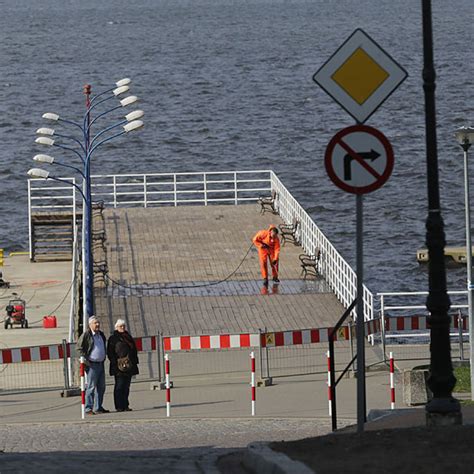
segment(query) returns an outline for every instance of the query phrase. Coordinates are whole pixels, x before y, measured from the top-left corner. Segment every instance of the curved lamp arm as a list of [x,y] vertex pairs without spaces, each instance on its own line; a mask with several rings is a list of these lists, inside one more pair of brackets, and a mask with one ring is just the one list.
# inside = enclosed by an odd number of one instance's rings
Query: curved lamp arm
[[95,102],[98,98],[106,94],[107,93],[114,91],[116,88],[120,87],[127,86],[131,83],[131,79],[127,78],[125,78],[120,80],[115,83],[115,87],[108,89],[102,92],[91,98],[91,104]]
[[98,147],[107,142],[126,133],[139,129],[143,126],[143,122],[139,120],[135,120],[130,122],[123,126],[124,130],[116,134],[106,138],[94,145],[90,150],[86,158],[86,164],[88,163],[92,154]]
[[36,168],[34,168],[29,170],[27,174],[32,178],[52,179],[53,180],[66,184],[74,186],[80,193],[84,201],[87,203],[87,199],[80,187],[74,183],[63,179],[52,176],[50,174],[48,171]]
[[38,162],[43,163],[60,166],[72,169],[76,171],[84,178],[85,178],[85,176],[83,172],[78,168],[74,166],[64,163],[58,162],[52,157],[47,155],[39,154],[39,155],[34,155],[33,160]]
[[55,143],[55,141],[49,138],[45,137],[38,137],[35,141],[35,142],[43,145],[52,146],[58,147],[66,150],[71,151],[76,154],[80,158],[83,163],[85,163],[85,160],[83,156],[76,150],[72,148],[62,145]]

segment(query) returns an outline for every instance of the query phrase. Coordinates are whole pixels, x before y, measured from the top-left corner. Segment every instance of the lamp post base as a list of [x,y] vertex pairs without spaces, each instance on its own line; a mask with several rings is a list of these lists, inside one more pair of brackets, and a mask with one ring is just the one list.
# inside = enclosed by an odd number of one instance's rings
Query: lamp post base
[[451,396],[447,398],[433,398],[426,406],[426,427],[432,427],[445,426],[462,425],[462,416],[461,407],[459,401]]

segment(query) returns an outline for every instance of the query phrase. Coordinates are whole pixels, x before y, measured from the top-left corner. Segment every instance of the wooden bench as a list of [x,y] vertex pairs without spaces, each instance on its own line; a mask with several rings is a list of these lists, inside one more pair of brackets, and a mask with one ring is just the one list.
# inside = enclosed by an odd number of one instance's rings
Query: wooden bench
[[277,194],[275,190],[271,192],[271,196],[268,197],[260,196],[257,201],[260,205],[261,206],[260,213],[263,214],[267,211],[274,213],[272,214],[276,214],[278,213],[277,208]]
[[279,224],[279,228],[283,246],[287,241],[292,243],[295,245],[299,245],[299,237],[298,233],[300,225],[300,221],[298,219],[294,218],[291,224]]
[[300,254],[299,257],[301,264],[302,270],[301,274],[304,275],[305,280],[308,275],[316,277],[320,276],[319,266],[321,257],[321,252],[318,248],[315,255]]

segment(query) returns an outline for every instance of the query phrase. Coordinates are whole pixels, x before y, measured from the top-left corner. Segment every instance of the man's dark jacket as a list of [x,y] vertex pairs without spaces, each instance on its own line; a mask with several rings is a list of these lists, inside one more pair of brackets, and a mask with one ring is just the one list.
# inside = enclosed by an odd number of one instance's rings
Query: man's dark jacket
[[[79,356],[84,356],[89,361],[89,356],[93,348],[94,343],[93,342],[93,336],[92,331],[89,327],[79,338],[77,344],[77,352]],[[106,338],[103,332],[99,330],[99,333],[102,338],[104,342],[104,348],[106,348]]]

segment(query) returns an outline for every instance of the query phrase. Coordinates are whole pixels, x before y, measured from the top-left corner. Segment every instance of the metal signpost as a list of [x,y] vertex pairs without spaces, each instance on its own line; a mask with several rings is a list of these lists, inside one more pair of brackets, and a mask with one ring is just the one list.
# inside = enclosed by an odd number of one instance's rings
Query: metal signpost
[[366,419],[365,351],[363,288],[363,195],[381,187],[391,175],[394,160],[392,147],[386,137],[379,131],[371,127],[362,125],[408,76],[407,72],[397,63],[371,38],[362,29],[357,29],[313,76],[313,80],[321,87],[352,116],[357,120],[357,125],[343,129],[332,138],[327,148],[325,156],[325,164],[328,175],[335,184],[344,191],[356,194],[356,262],[357,284],[357,323],[356,327],[357,341],[357,431],[363,432]]

